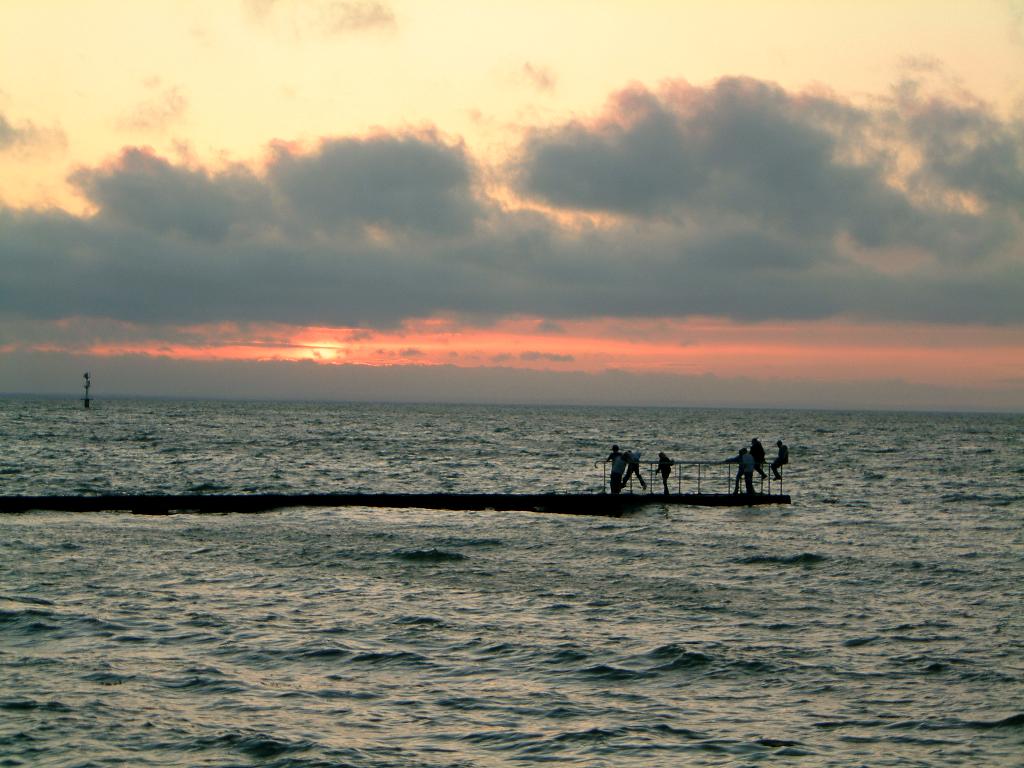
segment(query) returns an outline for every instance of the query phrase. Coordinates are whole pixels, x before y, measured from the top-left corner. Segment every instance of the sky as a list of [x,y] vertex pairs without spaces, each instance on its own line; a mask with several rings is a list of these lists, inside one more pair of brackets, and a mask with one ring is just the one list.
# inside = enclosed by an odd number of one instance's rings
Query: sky
[[0,10],[0,393],[79,395],[83,371],[91,371],[94,397],[122,395],[368,400],[1024,411],[1024,0],[921,1],[569,0],[4,0]]

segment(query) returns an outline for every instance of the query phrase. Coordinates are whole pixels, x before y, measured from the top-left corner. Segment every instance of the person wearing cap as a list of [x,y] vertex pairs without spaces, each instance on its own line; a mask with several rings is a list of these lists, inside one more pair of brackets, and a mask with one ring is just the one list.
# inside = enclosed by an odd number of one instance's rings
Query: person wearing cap
[[776,443],[778,450],[778,456],[771,462],[770,467],[776,480],[781,480],[782,477],[778,470],[780,467],[789,463],[789,453],[788,448],[780,438]]

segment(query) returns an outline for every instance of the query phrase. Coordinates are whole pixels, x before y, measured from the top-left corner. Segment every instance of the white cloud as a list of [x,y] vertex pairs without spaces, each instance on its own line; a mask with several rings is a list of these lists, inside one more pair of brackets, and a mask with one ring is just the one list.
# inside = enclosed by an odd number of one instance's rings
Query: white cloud
[[142,101],[124,113],[118,121],[119,127],[132,131],[151,132],[163,131],[182,120],[188,110],[188,100],[180,87],[165,85],[156,78],[145,83],[146,95]]
[[298,34],[316,33],[330,35],[343,35],[358,32],[392,30],[397,26],[396,16],[389,4],[375,0],[245,0],[244,6],[250,18],[265,24],[282,24]]

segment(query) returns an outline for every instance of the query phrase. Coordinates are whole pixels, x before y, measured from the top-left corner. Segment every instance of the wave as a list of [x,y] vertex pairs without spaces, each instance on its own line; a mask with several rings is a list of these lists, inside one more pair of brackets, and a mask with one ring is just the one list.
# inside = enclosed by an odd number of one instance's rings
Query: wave
[[848,720],[835,720],[821,721],[813,723],[814,727],[828,730],[848,728],[872,728],[886,726],[890,722],[882,719],[850,719]]
[[512,654],[518,652],[520,649],[512,644],[505,642],[503,642],[481,649],[479,653],[488,655],[499,656]]
[[818,564],[827,560],[826,556],[808,552],[787,556],[769,555],[755,555],[739,559],[734,562],[741,564],[770,564],[793,565],[802,565],[806,566]]
[[1024,713],[1018,713],[999,720],[985,721],[969,721],[968,724],[972,727],[986,730],[990,729],[1011,728],[1017,728],[1024,727]]
[[227,626],[228,622],[224,617],[206,613],[190,613],[181,623],[185,626],[204,628],[213,628]]
[[544,663],[553,664],[568,664],[585,661],[591,657],[591,654],[575,648],[563,648],[552,654],[548,658],[544,660]]
[[554,742],[584,743],[603,742],[613,738],[619,737],[625,733],[625,729],[619,728],[608,728],[594,727],[587,730],[564,732],[554,737]]
[[890,729],[925,730],[957,730],[962,729],[985,730],[1024,728],[1024,713],[1018,713],[998,720],[967,720],[959,718],[951,718],[939,720],[908,720],[889,723],[885,726]]
[[442,627],[447,626],[447,622],[440,618],[432,616],[421,616],[413,615],[411,616],[401,616],[394,619],[392,623],[400,625],[404,625],[430,627]]
[[0,600],[10,601],[10,602],[27,604],[32,605],[53,606],[56,604],[52,601],[44,598],[39,598],[31,596],[15,595],[0,595]]
[[0,609],[0,630],[10,630],[18,633],[31,635],[41,633],[55,632],[60,629],[59,625],[50,623],[45,619],[53,619],[57,617],[53,612],[35,609],[13,610]]
[[784,739],[766,738],[760,738],[755,741],[760,745],[772,748],[792,747],[797,746],[802,746],[802,743],[798,741]]
[[1011,506],[1024,500],[1024,497],[1015,495],[991,494],[965,493],[954,493],[944,494],[941,498],[941,502],[953,504],[970,503],[984,504],[990,506],[1000,507]]
[[952,642],[964,640],[961,636],[955,635],[927,635],[921,636],[911,635],[897,634],[890,637],[893,642],[912,643]]
[[29,698],[11,698],[9,699],[0,699],[0,710],[16,712],[23,711],[40,710],[50,712],[69,712],[73,711],[71,707],[59,701],[54,700],[48,701],[39,701]]
[[104,671],[100,671],[85,675],[81,679],[91,682],[107,686],[120,685],[130,681],[136,679],[136,675],[128,674],[122,674]]
[[705,739],[707,735],[687,728],[672,726],[664,723],[660,723],[650,727],[651,732],[660,735],[665,735],[690,740]]
[[365,652],[359,653],[352,657],[351,662],[379,666],[392,665],[421,667],[430,665],[428,658],[418,653],[406,651],[393,651],[391,652]]
[[603,679],[620,681],[640,679],[650,676],[648,672],[628,669],[606,664],[600,664],[582,669],[580,672],[589,677],[594,677]]
[[453,562],[466,560],[468,557],[460,553],[432,548],[430,549],[393,550],[392,555],[401,559],[412,562],[440,563],[445,562]]
[[447,709],[451,709],[463,711],[472,711],[486,709],[491,709],[492,707],[483,704],[481,700],[471,696],[456,696],[437,699],[436,704]]
[[[715,765],[723,754],[743,755],[748,756],[755,750],[775,750],[773,756],[799,756],[813,754],[801,742],[791,739],[762,737],[752,740],[709,738],[707,734],[688,728],[659,723],[652,725],[598,725],[551,734],[532,733],[515,730],[506,730],[490,733],[472,732],[459,737],[465,741],[504,750],[518,750],[525,760],[549,762],[556,760],[568,764],[644,764],[695,764],[694,758],[686,759],[681,753],[696,751],[717,755]],[[656,758],[656,754],[664,755],[666,751],[680,753],[675,759]],[[559,760],[558,755],[565,752],[567,756]],[[582,762],[587,754],[592,758]]]
[[948,493],[940,497],[941,501],[948,503],[959,503],[982,502],[987,501],[990,497],[982,494],[961,492],[963,493]]
[[447,546],[456,547],[483,547],[483,548],[504,546],[507,543],[501,539],[496,538],[458,537],[450,537],[445,539],[443,543]]
[[874,643],[879,639],[879,635],[870,635],[870,636],[851,638],[843,641],[842,645],[849,648],[865,646]]
[[657,659],[664,658],[674,658],[678,655],[689,652],[685,646],[675,643],[670,643],[665,645],[659,646],[650,651],[645,655],[651,658]]
[[461,740],[473,744],[510,749],[520,748],[531,743],[537,737],[533,734],[517,731],[489,731],[487,732],[474,732],[460,736]]
[[227,492],[231,490],[231,486],[222,483],[212,482],[202,482],[188,487],[185,492],[187,494],[197,494],[210,493]]
[[235,683],[231,683],[218,674],[200,674],[190,673],[183,677],[172,679],[164,679],[160,681],[163,686],[175,690],[208,693],[240,693],[246,690],[245,686]]
[[712,663],[713,657],[707,655],[699,652],[686,652],[678,656],[669,663],[654,667],[652,671],[664,672],[691,669],[700,667],[704,667]]
[[226,748],[236,751],[256,760],[266,760],[287,754],[308,751],[318,746],[316,742],[305,740],[289,740],[281,737],[259,732],[232,731],[214,736],[202,736],[194,740],[191,745],[191,749],[204,750]]
[[334,659],[352,655],[352,651],[344,647],[330,646],[328,647],[308,649],[297,652],[293,657],[301,659]]

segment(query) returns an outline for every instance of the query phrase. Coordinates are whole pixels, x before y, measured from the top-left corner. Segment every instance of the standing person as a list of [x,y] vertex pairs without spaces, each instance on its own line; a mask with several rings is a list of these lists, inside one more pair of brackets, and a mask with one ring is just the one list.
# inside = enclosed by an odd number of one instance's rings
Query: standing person
[[646,483],[642,476],[640,468],[640,451],[635,452],[627,450],[624,455],[628,464],[626,474],[623,478],[622,483],[624,486],[630,479],[635,474],[642,488],[646,490]]
[[610,481],[611,494],[619,494],[623,483],[623,474],[627,466],[627,461],[623,453],[621,453],[618,445],[613,445],[610,453],[605,462],[611,462]]
[[766,474],[762,469],[766,457],[766,453],[764,448],[758,438],[752,438],[751,443],[750,454],[754,462],[754,467],[762,479],[766,478]]
[[781,480],[783,476],[778,472],[779,467],[783,466],[789,463],[789,451],[787,447],[780,438],[776,443],[778,450],[778,454],[771,464],[770,467],[776,480]]
[[664,452],[659,452],[658,457],[658,463],[657,470],[663,480],[664,494],[669,496],[669,490],[667,482],[674,463]]
[[734,494],[738,494],[740,480],[741,476],[745,482],[746,493],[752,495],[755,493],[753,486],[752,479],[755,464],[753,458],[745,447],[740,449],[738,455],[725,461],[724,463],[734,463],[738,464],[735,480]]

